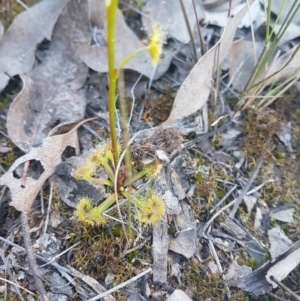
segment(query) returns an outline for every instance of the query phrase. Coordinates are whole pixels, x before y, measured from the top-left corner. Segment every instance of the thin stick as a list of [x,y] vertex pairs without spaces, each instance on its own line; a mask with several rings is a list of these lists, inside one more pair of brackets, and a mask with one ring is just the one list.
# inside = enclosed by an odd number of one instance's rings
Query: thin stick
[[200,25],[199,20],[196,9],[195,0],[192,0],[193,6],[194,11],[197,24],[197,28],[200,42],[201,51],[202,57],[207,51],[205,45],[205,43],[200,29]]
[[[9,257],[11,254],[8,257],[7,255],[6,264],[6,270],[8,275],[12,281],[13,283],[18,284],[16,280],[12,274],[10,267],[8,267],[8,263]],[[16,292],[19,297],[20,300],[23,301],[24,301],[24,299],[18,286],[15,287]],[[6,293],[5,295],[7,295],[7,286],[5,282],[5,293]],[[5,296],[4,300],[6,300],[6,296]]]
[[1,203],[4,196],[7,190],[7,186],[4,186],[1,192],[0,197],[0,203]]
[[14,285],[19,288],[34,296],[38,296],[36,294],[30,291],[16,283],[15,283],[4,278],[0,277],[0,281],[1,280],[8,283],[12,285]]
[[40,191],[40,203],[41,209],[41,213],[43,216],[45,212],[44,207],[43,191],[43,188],[41,188]]
[[276,299],[280,301],[286,301],[286,299],[280,297],[275,294],[271,293],[272,292],[267,292],[267,294]]
[[231,14],[232,4],[232,0],[229,0],[229,7],[227,17],[229,18]]
[[278,280],[272,275],[270,276],[270,280],[274,282],[290,295],[291,295],[295,300],[300,301],[300,296],[299,296],[295,293],[282,283]]
[[39,276],[37,265],[35,260],[30,237],[29,233],[28,218],[27,211],[26,213],[25,211],[21,213],[21,219],[22,227],[23,239],[27,255],[29,266],[33,275],[35,281],[35,285],[39,293],[39,294],[43,301],[50,301],[50,300],[47,296],[43,283],[40,277]]
[[18,0],[14,0],[21,5],[24,9],[28,10],[30,8],[24,3],[22,2],[24,1]]
[[74,248],[82,242],[80,241],[79,241],[62,252],[53,257],[51,260],[40,266],[40,268],[52,263],[53,262],[58,258],[61,257],[61,256],[69,251]]
[[53,194],[53,182],[51,182],[50,187],[50,191],[48,205],[46,217],[45,223],[44,230],[43,234],[46,234],[48,224],[49,220],[51,206],[52,202]]
[[[12,246],[26,253],[26,249],[0,236],[0,240],[7,244],[8,245]],[[70,272],[67,268],[60,266],[58,263],[54,262],[50,262],[52,263],[48,263],[51,265],[61,272],[67,273],[71,273]],[[46,262],[46,264],[48,264],[47,260],[41,256],[36,254],[34,254],[35,257],[40,260],[44,262]]]
[[225,202],[226,199],[232,194],[235,189],[236,191],[237,185],[234,185],[226,194],[215,206],[214,208],[210,210],[210,213],[212,213]]
[[236,201],[232,210],[229,216],[232,220],[233,219],[240,204],[245,196],[249,190],[253,182],[257,176],[264,161],[264,157],[262,155],[258,160],[257,164],[255,168],[247,182],[242,191],[236,200]]
[[217,212],[214,214],[204,226],[203,229],[203,234],[205,238],[207,236],[205,236],[206,234],[205,233],[208,228],[213,221],[224,211],[229,208],[235,203],[237,199],[235,199],[232,201]]
[[179,0],[181,9],[183,14],[186,25],[190,38],[193,52],[194,60],[195,64],[198,60],[196,48],[194,41],[193,35],[191,29],[188,18],[183,2],[183,0]]
[[122,284],[118,285],[111,289],[94,297],[87,300],[88,301],[95,301],[100,299],[108,295],[133,282],[145,275],[152,271],[152,268],[150,268],[132,278],[127,281],[123,282]]

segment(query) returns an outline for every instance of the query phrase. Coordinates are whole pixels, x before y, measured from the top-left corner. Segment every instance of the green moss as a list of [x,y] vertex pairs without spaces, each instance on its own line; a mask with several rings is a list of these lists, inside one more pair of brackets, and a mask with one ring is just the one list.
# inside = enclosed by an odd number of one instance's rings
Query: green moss
[[266,143],[268,139],[272,137],[279,132],[281,125],[281,117],[279,113],[274,110],[268,110],[263,114],[253,109],[248,109],[244,117],[245,121],[242,130],[243,138],[240,146],[242,151],[249,160],[254,160],[254,164],[256,165],[255,161],[262,155],[264,155],[266,159],[270,159],[271,155],[269,151],[266,148]]
[[127,258],[128,262],[132,262],[138,257],[140,252],[138,251],[140,250],[135,250],[133,251],[127,255],[126,256],[126,260]]
[[[222,301],[227,299],[227,289],[221,275],[217,274],[203,274],[200,270],[198,263],[192,261],[188,266],[187,271],[184,272],[182,289],[190,289],[193,293],[193,300],[198,301],[208,299],[215,301]],[[231,292],[231,300],[240,301],[244,300],[248,300],[247,296],[243,291],[232,289]]]
[[[25,10],[17,1],[13,0],[3,0],[0,6],[0,20],[2,21],[5,28],[6,29],[8,28],[18,14],[19,14]],[[40,0],[23,0],[23,3],[29,7],[38,2]]]
[[250,267],[253,271],[258,267],[258,263],[256,259],[250,256],[245,252],[239,252],[240,255],[237,260],[237,263],[242,266],[242,265]]

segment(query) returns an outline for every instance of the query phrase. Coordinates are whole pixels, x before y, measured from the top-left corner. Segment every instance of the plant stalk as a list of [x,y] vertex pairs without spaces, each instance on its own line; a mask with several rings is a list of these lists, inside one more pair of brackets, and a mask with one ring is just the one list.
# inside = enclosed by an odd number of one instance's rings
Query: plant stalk
[[107,46],[108,62],[109,86],[109,91],[108,108],[109,112],[110,134],[111,138],[113,159],[115,168],[118,164],[117,138],[115,112],[116,83],[117,79],[115,72],[115,30],[116,16],[118,4],[118,0],[111,0],[109,4],[106,5],[106,10],[107,32]]

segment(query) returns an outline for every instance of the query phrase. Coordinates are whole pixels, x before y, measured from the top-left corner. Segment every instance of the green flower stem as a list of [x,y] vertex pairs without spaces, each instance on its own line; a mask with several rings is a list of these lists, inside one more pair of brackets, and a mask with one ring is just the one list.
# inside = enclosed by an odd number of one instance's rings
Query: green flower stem
[[102,178],[92,178],[89,182],[96,185],[104,185],[113,187],[113,183],[110,180]]
[[114,193],[112,194],[104,201],[98,206],[99,210],[103,213],[104,212],[116,202],[116,200],[117,194]]
[[116,82],[117,78],[115,72],[115,30],[116,16],[118,4],[118,0],[111,0],[106,6],[107,35],[107,44],[108,62],[109,86],[109,97],[108,104],[110,127],[110,131],[112,146],[112,151],[114,164],[115,168],[118,164],[117,138],[116,126],[115,113],[115,102],[116,86]]
[[145,176],[149,173],[149,169],[143,169],[143,170],[137,173],[132,175],[132,176],[128,178],[124,181],[123,186],[125,187],[132,184],[133,183],[139,179]]

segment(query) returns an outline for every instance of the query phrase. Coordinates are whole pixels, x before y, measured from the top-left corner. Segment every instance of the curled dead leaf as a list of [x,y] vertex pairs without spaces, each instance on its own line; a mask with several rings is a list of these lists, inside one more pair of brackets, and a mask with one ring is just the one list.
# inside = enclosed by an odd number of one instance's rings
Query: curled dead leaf
[[[83,121],[78,124],[70,131],[68,133],[55,136],[48,137],[44,139],[41,146],[31,148],[29,153],[17,159],[5,174],[0,179],[0,185],[5,185],[10,189],[12,201],[9,203],[19,211],[29,211],[36,197],[45,181],[54,173],[56,167],[61,161],[61,155],[68,146],[72,147],[76,150],[79,150],[78,143],[77,130],[80,125],[87,121]],[[24,179],[20,176],[16,176],[16,169],[30,161],[34,161],[39,163],[43,170],[39,177],[36,179],[28,176]]]

